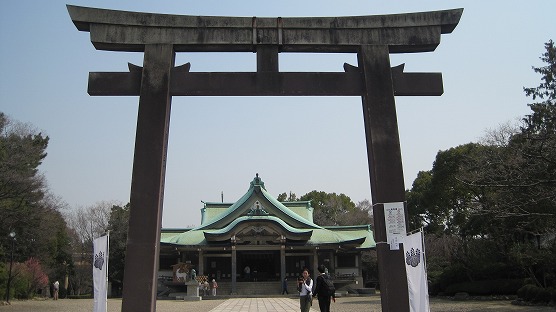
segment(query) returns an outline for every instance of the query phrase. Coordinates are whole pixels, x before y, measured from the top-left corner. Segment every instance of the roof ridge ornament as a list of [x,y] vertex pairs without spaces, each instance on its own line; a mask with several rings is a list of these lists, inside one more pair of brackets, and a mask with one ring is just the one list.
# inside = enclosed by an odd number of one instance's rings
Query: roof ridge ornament
[[266,190],[264,183],[259,176],[258,172],[257,174],[256,172],[256,176],[250,184],[251,188],[252,187],[258,186],[261,187]]

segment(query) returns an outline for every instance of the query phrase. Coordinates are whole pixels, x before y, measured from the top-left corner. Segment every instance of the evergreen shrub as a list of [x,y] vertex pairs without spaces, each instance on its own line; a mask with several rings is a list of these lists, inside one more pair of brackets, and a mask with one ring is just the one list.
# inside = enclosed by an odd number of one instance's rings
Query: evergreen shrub
[[68,294],[67,289],[63,287],[60,287],[59,290],[59,299],[63,299],[67,298]]
[[540,303],[547,304],[551,302],[556,302],[556,288],[544,288],[531,284],[527,284],[529,285],[525,285],[518,290],[518,297],[527,302]]
[[93,294],[84,294],[80,295],[68,295],[67,298],[70,299],[93,299]]
[[527,284],[520,288],[517,293],[518,297],[526,301],[532,301],[536,296],[537,291],[538,287],[534,285],[530,284]]
[[518,291],[523,285],[523,279],[497,279],[495,280],[469,281],[465,282],[452,284],[447,287],[444,292],[448,295],[453,295],[456,293],[463,292],[468,293],[471,295],[479,295],[483,296],[490,295],[515,295]]

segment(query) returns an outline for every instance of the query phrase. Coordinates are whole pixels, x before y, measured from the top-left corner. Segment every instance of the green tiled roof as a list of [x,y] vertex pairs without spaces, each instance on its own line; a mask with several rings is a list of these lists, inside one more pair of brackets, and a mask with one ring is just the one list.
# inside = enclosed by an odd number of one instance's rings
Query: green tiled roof
[[163,229],[161,232],[161,240],[171,237],[184,232],[189,231],[189,229],[181,229],[177,231],[174,229]]
[[222,215],[234,204],[232,203],[205,203],[205,207],[202,208],[201,211],[203,217],[201,221],[201,225],[202,225],[206,224],[212,220],[218,219],[218,216]]
[[161,238],[161,243],[166,244],[178,245],[183,246],[200,246],[207,245],[204,235],[203,231],[189,231],[176,235],[162,239]]
[[[251,183],[248,191],[236,202],[232,204],[218,203],[206,203],[202,210],[203,218],[201,225],[192,229],[163,229],[160,243],[184,246],[203,246],[209,244],[207,237],[211,240],[227,239],[226,234],[231,235],[237,231],[238,227],[253,222],[260,224],[266,223],[280,228],[288,239],[305,241],[305,245],[336,245],[349,246],[362,249],[373,248],[376,244],[369,225],[344,226],[332,226],[322,227],[312,222],[312,209],[309,202],[289,202],[285,205],[269,194],[265,188],[263,183],[257,175]],[[306,212],[306,216],[302,216],[297,212]],[[293,210],[289,208],[286,205],[292,206]]]
[[[373,234],[370,230],[350,230],[344,231],[336,229],[326,229],[305,229],[312,232],[311,237],[307,243],[307,245],[332,245],[336,244],[340,245],[349,244],[355,244],[357,248],[363,249],[374,248],[376,244],[374,239]],[[179,234],[171,233],[162,236],[161,243],[186,246],[198,246],[207,245],[207,241],[205,238],[205,233],[218,234],[225,232],[225,228],[218,230],[209,230],[205,231],[197,230],[193,230],[185,232]],[[295,229],[297,233],[305,232],[302,229]],[[239,219],[236,224],[242,221]]]

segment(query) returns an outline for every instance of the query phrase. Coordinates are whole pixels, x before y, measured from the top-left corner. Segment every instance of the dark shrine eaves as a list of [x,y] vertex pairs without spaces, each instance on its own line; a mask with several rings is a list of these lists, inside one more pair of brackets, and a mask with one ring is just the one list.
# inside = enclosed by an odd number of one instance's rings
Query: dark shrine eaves
[[145,44],[173,44],[175,52],[254,52],[257,45],[277,45],[281,52],[357,52],[361,45],[388,45],[390,53],[425,52],[434,50],[440,42],[441,34],[451,33],[457,25],[464,9],[458,9],[401,14],[337,17],[311,17],[281,18],[193,16],[131,12],[92,8],[68,5],[67,8],[73,22],[79,30],[90,32],[91,41],[97,50],[124,51],[144,51]]

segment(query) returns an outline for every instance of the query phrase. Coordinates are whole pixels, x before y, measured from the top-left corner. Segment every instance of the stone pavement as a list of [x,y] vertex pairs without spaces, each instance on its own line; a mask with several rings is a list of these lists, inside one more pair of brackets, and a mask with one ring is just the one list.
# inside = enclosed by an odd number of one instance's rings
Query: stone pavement
[[[298,305],[299,299],[294,297],[254,298],[220,298],[215,298],[210,300],[192,301],[168,300],[157,300],[156,305],[156,312],[222,312],[226,311],[241,312],[259,311],[274,312],[295,312],[299,311]],[[509,300],[478,300],[456,301],[445,298],[430,298],[431,312],[556,312],[555,306],[516,306],[511,304]],[[93,308],[93,299],[63,299],[55,301],[50,299],[38,298],[31,300],[13,300],[10,305],[0,306],[0,312],[82,312],[90,312]],[[331,311],[336,312],[381,312],[380,296],[374,295],[372,296],[350,297],[342,297],[337,299],[336,303],[332,303]],[[122,300],[108,298],[108,312],[121,312]],[[311,312],[318,312],[318,301],[314,300]]]
[[[299,312],[299,300],[288,298],[233,298],[225,301],[209,312],[250,312],[254,311],[261,312]],[[312,308],[311,311],[319,311]]]

